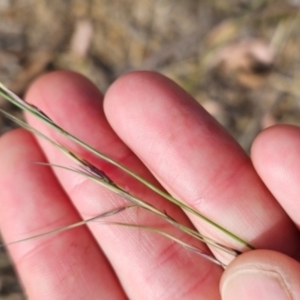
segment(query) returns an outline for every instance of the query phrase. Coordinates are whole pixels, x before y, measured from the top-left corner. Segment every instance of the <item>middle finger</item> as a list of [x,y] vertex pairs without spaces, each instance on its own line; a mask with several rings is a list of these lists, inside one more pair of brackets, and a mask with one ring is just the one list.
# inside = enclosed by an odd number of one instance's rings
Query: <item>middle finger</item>
[[[172,82],[160,75],[149,72],[137,72],[125,76],[117,81],[109,90],[106,96],[105,109],[110,123],[118,134],[125,142],[139,157],[169,192],[214,221],[258,248],[266,248],[276,250],[287,254],[299,259],[300,254],[299,233],[290,219],[264,185],[256,173],[249,158],[237,143],[225,131],[198,103]],[[222,234],[210,225],[189,214],[191,219],[195,225],[202,233],[212,236],[222,243],[238,249],[241,246]]]

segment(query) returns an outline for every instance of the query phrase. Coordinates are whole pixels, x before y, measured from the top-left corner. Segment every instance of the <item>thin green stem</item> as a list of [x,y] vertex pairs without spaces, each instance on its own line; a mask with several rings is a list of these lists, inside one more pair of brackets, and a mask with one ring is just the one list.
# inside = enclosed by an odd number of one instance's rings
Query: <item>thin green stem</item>
[[152,184],[129,169],[115,161],[106,155],[100,152],[95,149],[61,128],[44,113],[41,110],[34,106],[21,99],[10,91],[4,86],[0,83],[0,94],[5,98],[14,104],[22,109],[32,114],[53,128],[60,133],[103,160],[117,167],[137,180],[161,196],[178,206],[182,209],[202,219],[236,241],[249,248],[254,249],[252,245],[223,227],[219,225],[205,216],[199,212],[180,201],[173,197],[169,194],[162,190],[158,188]]
[[[164,212],[157,209],[145,201],[137,198],[132,195],[113,182],[107,177],[105,173],[90,164],[77,156],[61,145],[51,139],[28,124],[8,113],[0,109],[0,111],[7,117],[19,125],[23,127],[34,134],[39,136],[44,139],[55,147],[59,149],[66,155],[76,162],[76,164],[84,168],[84,170],[77,170],[59,165],[52,164],[46,163],[38,163],[38,164],[61,168],[74,172],[78,173],[95,181],[99,184],[99,183],[114,192],[120,195],[127,200],[138,205],[159,216],[163,218],[177,228],[189,235],[199,240],[224,251],[234,256],[235,256],[241,253],[234,249],[227,247],[216,242],[210,238],[205,236],[194,230],[179,223]],[[92,172],[87,172],[87,170],[92,170]]]
[[201,256],[204,257],[212,262],[225,268],[228,266],[226,265],[211,255],[207,253],[199,248],[192,245],[188,244],[168,233],[159,229],[151,227],[140,225],[132,224],[117,222],[106,222],[103,224],[110,225],[116,225],[128,227],[141,229],[153,232],[163,236],[179,244],[185,248],[196,253]]

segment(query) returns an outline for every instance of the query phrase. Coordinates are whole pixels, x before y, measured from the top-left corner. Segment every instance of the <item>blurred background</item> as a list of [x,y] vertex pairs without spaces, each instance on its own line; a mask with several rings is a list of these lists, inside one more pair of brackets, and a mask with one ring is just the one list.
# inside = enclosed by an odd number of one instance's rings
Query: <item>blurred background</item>
[[[69,69],[83,74],[89,78],[104,92],[117,77],[129,71],[140,69],[155,70],[174,80],[189,93],[232,134],[248,153],[252,142],[260,130],[277,123],[300,124],[300,0],[121,0],[0,0],[0,81],[17,94],[23,96],[29,84],[39,75],[57,69]],[[10,262],[3,249],[0,249],[0,300],[15,300],[26,299],[17,280]],[[14,124],[0,116],[0,133],[14,128]],[[20,112],[1,98],[0,107],[20,117]]]

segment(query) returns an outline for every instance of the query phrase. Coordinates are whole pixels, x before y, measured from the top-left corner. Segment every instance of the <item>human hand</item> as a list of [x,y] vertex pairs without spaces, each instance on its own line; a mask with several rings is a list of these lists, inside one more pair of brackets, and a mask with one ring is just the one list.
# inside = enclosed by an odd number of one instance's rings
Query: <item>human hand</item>
[[[253,167],[251,161],[234,140],[189,96],[171,81],[155,73],[137,72],[122,77],[111,86],[106,95],[103,109],[102,97],[96,88],[81,76],[68,72],[55,72],[39,78],[28,91],[27,100],[41,109],[66,130],[157,184],[156,180],[172,194],[260,249],[243,254],[231,263],[225,272],[218,266],[164,238],[142,230],[90,223],[89,230],[83,227],[16,244],[9,248],[30,299],[221,299],[257,299],[286,299],[279,296],[285,294],[287,299],[300,299],[300,267],[296,260],[300,257],[300,236],[297,227],[300,223],[297,211],[299,166],[300,129],[289,126],[279,126],[266,130],[255,141],[252,152]],[[28,133],[20,129],[4,135],[0,141],[0,176],[1,196],[0,225],[5,241],[16,240],[78,221],[80,217],[85,219],[125,203],[122,199],[76,174],[56,168],[57,179],[50,169],[32,164],[33,161],[44,161],[67,166],[71,163],[56,149],[42,140],[37,141]],[[190,226],[191,220],[197,229],[224,244],[239,247],[236,243],[195,217],[188,218],[181,210],[150,192],[123,173],[92,156],[29,115],[30,124],[92,162],[131,192],[159,207],[180,222]],[[165,223],[147,212],[137,208],[122,218],[132,223],[153,225],[173,231]],[[208,252],[205,245],[197,245]]]

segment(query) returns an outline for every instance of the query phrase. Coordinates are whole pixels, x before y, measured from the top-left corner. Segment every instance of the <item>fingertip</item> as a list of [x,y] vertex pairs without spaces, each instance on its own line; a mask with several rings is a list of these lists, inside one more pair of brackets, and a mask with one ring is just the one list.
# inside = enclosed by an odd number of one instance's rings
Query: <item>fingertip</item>
[[131,106],[135,110],[141,109],[144,107],[140,103],[152,102],[155,106],[155,99],[162,99],[167,98],[168,95],[172,94],[174,102],[179,99],[184,99],[191,98],[188,94],[175,83],[163,75],[152,71],[136,71],[124,75],[115,81],[110,87],[105,95],[104,104],[104,110],[107,116],[113,123],[123,116],[124,110],[129,111]]
[[[87,138],[87,133],[91,133],[88,136],[92,140],[100,133],[95,130],[95,124],[100,120],[104,119],[103,106],[103,95],[91,81],[82,75],[69,71],[55,71],[42,76],[33,82],[26,95],[26,101],[36,106],[59,126],[65,130],[81,139]],[[37,118],[26,112],[26,118],[29,124],[38,129],[45,134],[54,138],[60,138],[60,142],[62,137],[57,137],[57,133],[47,127]],[[105,131],[108,126],[104,124]]]
[[263,161],[267,163],[271,160],[279,159],[277,157],[281,157],[284,152],[289,152],[291,143],[295,143],[299,140],[299,144],[300,146],[300,141],[299,139],[300,135],[300,128],[293,125],[288,125],[282,124],[270,127],[263,131],[257,136],[252,145],[251,152],[251,156],[254,164],[259,163]]
[[154,140],[163,138],[164,142],[173,139],[174,134],[168,131],[172,128],[177,127],[176,135],[180,136],[179,131],[185,134],[197,125],[191,125],[193,119],[204,125],[202,129],[209,128],[209,135],[211,135],[212,131],[220,129],[219,125],[190,95],[174,82],[168,78],[160,74],[150,71],[140,71],[127,74],[119,78],[108,90],[105,96],[104,103],[104,111],[108,121],[113,129],[124,142],[134,151],[138,153],[140,148],[148,147],[150,152],[153,151],[145,144],[153,144]]
[[107,91],[105,101],[109,103],[115,100],[116,101],[117,96],[121,95],[127,97],[128,95],[132,95],[132,93],[141,93],[143,96],[145,91],[149,92],[155,87],[164,86],[167,82],[167,84],[176,85],[172,81],[163,75],[159,73],[151,71],[134,71],[124,75],[120,77],[111,85]]
[[255,250],[242,255],[233,261],[223,274],[220,285],[222,299],[227,300],[244,299],[242,300],[265,299],[299,299],[300,291],[300,266],[297,261],[285,255],[278,252],[267,250]]
[[43,98],[49,94],[53,96],[53,98],[62,93],[62,90],[68,90],[73,89],[74,86],[93,86],[93,84],[85,77],[77,73],[70,71],[62,70],[58,70],[44,74],[37,78],[29,87],[26,93],[26,97],[25,97],[27,101],[36,104],[43,101]]
[[278,125],[264,131],[257,137],[253,144],[251,156],[255,169],[265,184],[285,211],[298,227],[300,226],[299,212],[299,194],[300,162],[299,158],[300,146],[300,127],[289,125]]
[[0,136],[0,148],[3,149],[1,148],[5,149],[8,144],[9,144],[16,139],[22,138],[23,135],[27,133],[26,130],[25,130],[21,128],[17,128],[12,130],[11,130],[4,133]]
[[5,162],[7,162],[7,159],[12,156],[15,151],[23,151],[27,146],[29,142],[29,144],[33,142],[34,142],[34,138],[29,132],[24,129],[20,128],[19,128],[12,130],[5,133],[1,136],[0,141],[0,166],[2,163],[2,167]]
[[[52,118],[54,117],[55,121],[62,124],[67,123],[71,115],[77,115],[84,110],[91,116],[95,114],[95,111],[102,111],[102,104],[103,96],[96,86],[87,78],[77,73],[69,71],[55,71],[50,73],[43,75],[33,82],[27,91],[25,99],[36,106]],[[29,114],[25,114],[28,120],[32,119]],[[77,118],[71,118],[75,120]]]

